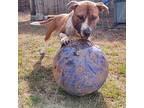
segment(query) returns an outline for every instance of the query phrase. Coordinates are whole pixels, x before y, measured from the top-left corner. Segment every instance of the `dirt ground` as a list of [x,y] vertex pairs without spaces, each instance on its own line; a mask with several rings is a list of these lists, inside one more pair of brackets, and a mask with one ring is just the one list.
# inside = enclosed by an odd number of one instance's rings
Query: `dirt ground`
[[111,29],[97,29],[94,34],[93,41],[96,44],[100,46],[106,55],[109,65],[109,75],[105,83],[100,90],[91,94],[82,97],[72,96],[63,91],[61,88],[59,88],[54,80],[52,73],[52,66],[53,58],[60,46],[59,38],[56,36],[51,37],[49,41],[49,46],[47,49],[47,54],[41,62],[41,58],[40,60],[39,50],[43,43],[44,36],[47,28],[41,27],[33,27],[29,25],[30,21],[30,15],[28,11],[23,13],[19,12],[18,20],[19,48],[18,47],[19,55],[19,60],[18,64],[19,68],[18,76],[19,84],[18,86],[19,90],[19,108],[125,108],[126,102],[126,96],[125,92],[126,86],[126,60],[125,56],[126,54],[125,49],[126,51],[125,44],[126,34],[125,27],[119,27]]

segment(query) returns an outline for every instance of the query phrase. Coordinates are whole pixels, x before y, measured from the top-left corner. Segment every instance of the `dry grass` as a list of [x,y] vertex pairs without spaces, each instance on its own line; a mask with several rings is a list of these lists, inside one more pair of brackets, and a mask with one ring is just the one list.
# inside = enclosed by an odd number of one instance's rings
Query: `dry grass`
[[19,108],[125,108],[125,74],[126,70],[125,61],[125,29],[117,29],[103,30],[101,29],[97,30],[96,35],[97,39],[93,39],[95,43],[101,46],[107,57],[109,64],[109,76],[106,82],[99,91],[86,96],[80,97],[72,96],[66,93],[58,87],[53,78],[52,71],[52,64],[53,58],[60,46],[58,37],[53,36],[49,41],[49,47],[47,50],[47,54],[41,62],[40,60],[40,56],[38,52],[43,42],[44,35],[46,30],[44,27],[32,27],[28,24],[30,23],[29,18],[30,17],[28,13],[19,13],[19,69]]

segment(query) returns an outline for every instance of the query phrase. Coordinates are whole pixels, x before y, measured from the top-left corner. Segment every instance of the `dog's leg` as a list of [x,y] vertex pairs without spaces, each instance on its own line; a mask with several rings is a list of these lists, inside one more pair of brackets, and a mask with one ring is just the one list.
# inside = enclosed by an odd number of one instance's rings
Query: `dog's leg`
[[45,55],[48,44],[48,40],[50,37],[52,33],[55,29],[56,25],[55,27],[55,22],[53,21],[49,22],[47,25],[48,29],[44,40],[45,41],[44,44],[44,49],[43,47],[40,51],[40,55]]
[[45,56],[46,51],[48,44],[47,46],[48,42],[44,42],[46,41],[44,40],[40,50],[39,52],[41,56]]

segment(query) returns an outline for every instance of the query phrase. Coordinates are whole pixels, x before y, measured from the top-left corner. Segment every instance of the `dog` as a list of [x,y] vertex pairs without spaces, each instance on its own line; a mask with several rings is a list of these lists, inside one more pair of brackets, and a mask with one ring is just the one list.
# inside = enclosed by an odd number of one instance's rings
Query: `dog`
[[[94,3],[96,2],[88,1],[70,1],[67,5],[69,12],[70,13],[56,15],[46,20],[42,21],[32,22],[31,25],[45,25],[48,29],[45,38],[45,42],[47,45],[47,42],[53,32],[59,33],[58,34],[61,39],[62,44],[68,44],[69,41],[75,39],[88,39],[91,35],[93,30],[95,29],[98,22],[100,18],[99,19],[99,14],[101,11],[105,11],[108,15],[109,11],[109,10],[107,6],[102,2]],[[40,52],[43,53],[44,53],[44,51]]]

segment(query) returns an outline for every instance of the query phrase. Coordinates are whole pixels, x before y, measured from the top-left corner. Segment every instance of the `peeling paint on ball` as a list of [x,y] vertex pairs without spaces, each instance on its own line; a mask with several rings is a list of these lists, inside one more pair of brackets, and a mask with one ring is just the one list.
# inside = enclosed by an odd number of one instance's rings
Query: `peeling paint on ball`
[[61,48],[56,55],[54,59],[53,66],[53,71],[54,77],[58,85],[62,88],[67,92],[73,95],[82,96],[93,92],[97,90],[102,86],[106,79],[108,75],[108,64],[106,58],[104,54],[100,48],[94,45],[93,45],[88,41],[78,40],[80,41],[75,41],[71,42],[67,45]]

